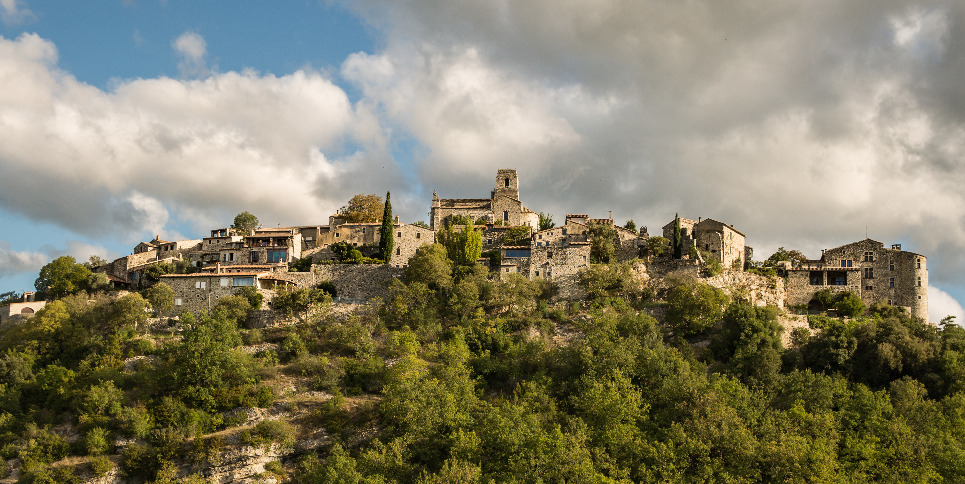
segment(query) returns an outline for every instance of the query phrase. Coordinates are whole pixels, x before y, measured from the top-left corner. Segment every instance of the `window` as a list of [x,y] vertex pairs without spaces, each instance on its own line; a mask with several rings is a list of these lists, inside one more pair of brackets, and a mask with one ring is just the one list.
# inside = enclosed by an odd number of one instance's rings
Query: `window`
[[889,278],[889,286],[890,288],[894,288],[895,286],[895,279],[896,278],[893,277]]
[[853,260],[841,260],[841,267],[853,267]]
[[287,250],[268,250],[266,256],[266,261],[270,263],[287,262]]
[[254,277],[233,277],[233,286],[254,286]]
[[539,271],[537,271],[539,270],[535,271],[535,276],[538,277],[539,277]]
[[503,219],[504,221],[508,221],[509,219],[509,213],[508,211],[504,211],[503,214]]
[[256,251],[252,251],[250,254],[250,261],[253,263],[257,263],[259,260],[258,252]]
[[340,233],[336,232],[335,235],[336,238],[340,238]]
[[866,285],[865,288],[866,291],[872,291],[873,289],[873,287],[868,285]]
[[229,279],[227,278],[221,278],[220,281],[220,285],[221,287],[225,287],[229,285],[230,283]]
[[870,279],[874,278],[873,272],[873,268],[864,268],[863,272],[865,280],[866,279]]
[[366,229],[364,226],[362,229],[362,234],[365,234],[366,233]]
[[866,262],[873,262],[874,260],[874,256],[873,252],[869,251],[865,251],[863,255],[863,261]]
[[538,234],[538,239],[542,240],[540,239],[542,239],[542,234],[540,234],[539,236]]
[[816,286],[824,285],[824,273],[821,271],[810,271],[809,276],[809,284]]
[[918,277],[917,280],[917,287],[921,287],[921,277]]
[[892,259],[889,263],[889,269],[890,271],[894,271],[895,269],[894,261]]
[[507,249],[505,257],[513,258],[514,257],[530,257],[530,249]]
[[547,258],[552,258],[553,256],[553,252],[547,252]]
[[416,237],[417,239],[421,238],[421,233],[419,232],[416,233]]
[[177,306],[181,306],[182,304],[182,299],[180,298],[176,298],[175,301],[175,305]]
[[206,289],[206,281],[196,281],[196,288],[199,289]]
[[916,268],[919,269],[921,268],[921,259],[917,259],[916,262]]
[[396,255],[401,255],[401,250],[400,248],[396,248]]
[[510,182],[509,178],[505,178],[504,181],[504,187],[506,187],[506,188],[510,187]]
[[829,271],[827,274],[827,285],[835,285],[842,286],[847,284],[847,272],[841,271]]
[[400,231],[398,232],[397,233],[397,237],[401,238],[402,236],[402,232]]
[[564,227],[561,231],[562,235],[567,235],[567,229],[565,228]]

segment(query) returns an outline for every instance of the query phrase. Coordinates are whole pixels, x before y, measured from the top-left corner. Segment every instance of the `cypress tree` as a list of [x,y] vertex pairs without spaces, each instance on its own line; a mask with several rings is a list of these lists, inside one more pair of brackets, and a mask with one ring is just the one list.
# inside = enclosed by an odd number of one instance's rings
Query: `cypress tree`
[[679,214],[675,214],[673,238],[672,245],[673,243],[673,259],[682,259],[682,247],[683,243],[682,239],[680,221]]
[[380,237],[379,246],[383,261],[387,264],[390,262],[394,245],[394,228],[392,210],[390,200],[390,192],[387,192],[385,200],[384,209],[380,231]]

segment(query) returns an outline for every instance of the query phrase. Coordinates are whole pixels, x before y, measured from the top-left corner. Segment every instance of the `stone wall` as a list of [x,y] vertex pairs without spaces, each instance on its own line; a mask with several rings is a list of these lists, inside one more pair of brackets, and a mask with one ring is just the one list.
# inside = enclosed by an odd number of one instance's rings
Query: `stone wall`
[[362,265],[350,264],[322,264],[311,266],[318,281],[330,281],[335,285],[338,297],[358,299],[371,299],[377,297],[386,297],[388,285],[392,279],[401,278],[403,272],[400,268],[382,264],[366,264]]
[[[788,271],[788,306],[807,304],[818,290],[829,288],[836,291],[847,290],[859,295],[864,303],[869,306],[879,302],[905,308],[913,315],[928,320],[928,275],[926,258],[919,254],[903,251],[899,247],[887,248],[882,243],[868,239],[824,251],[820,261],[811,261],[806,265],[793,268]],[[846,272],[848,282],[844,285],[828,285],[827,272]],[[823,277],[823,284],[811,284],[812,276],[816,282]]]
[[[851,292],[861,295],[861,274],[859,270],[852,268],[848,270],[841,268],[815,268],[808,270],[788,270],[787,275],[787,295],[786,302],[788,306],[795,306],[808,305],[813,298],[815,293],[824,289],[830,289],[834,292]],[[846,274],[845,284],[828,284],[829,279],[828,272],[842,272]],[[811,284],[811,275],[821,275],[822,284]]]
[[756,306],[765,306],[772,305],[784,310],[787,291],[784,279],[777,276],[766,276],[735,270],[725,270],[721,274],[701,280],[706,283],[721,290],[733,298],[738,297],[744,298]]
[[226,296],[231,295],[242,286],[233,286],[234,277],[255,277],[236,274],[191,274],[189,275],[163,275],[160,280],[171,287],[175,294],[175,313],[187,311],[197,314],[201,311],[209,311],[214,308],[220,298]]

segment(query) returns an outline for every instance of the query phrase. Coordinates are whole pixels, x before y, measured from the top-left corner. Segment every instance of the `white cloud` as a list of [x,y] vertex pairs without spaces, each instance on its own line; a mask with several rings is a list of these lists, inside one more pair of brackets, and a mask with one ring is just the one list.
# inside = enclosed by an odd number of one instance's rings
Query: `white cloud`
[[0,72],[17,72],[18,76],[0,76],[0,168],[14,175],[0,178],[0,206],[35,220],[49,221],[79,233],[130,240],[167,233],[175,221],[196,220],[199,234],[215,225],[223,226],[238,212],[249,209],[267,223],[324,223],[329,215],[355,193],[385,190],[398,177],[398,169],[386,152],[388,144],[378,119],[362,108],[357,112],[344,91],[318,72],[303,70],[282,76],[245,72],[228,72],[191,80],[160,78],[117,82],[110,93],[83,83],[57,68],[56,46],[36,35],[26,34],[15,40],[0,39]]
[[965,325],[965,311],[960,302],[944,291],[931,285],[928,292],[929,304],[929,321],[936,324],[947,316],[955,316],[955,322],[960,325]]
[[37,252],[19,251],[12,250],[7,242],[0,241],[0,278],[11,275],[26,272],[39,272],[40,268],[49,261],[47,254]]
[[523,201],[531,208],[557,215],[577,211],[635,219],[639,225],[661,226],[677,212],[689,217],[713,217],[739,226],[762,259],[779,246],[802,249],[817,258],[819,250],[870,237],[888,244],[898,241],[932,259],[932,281],[949,288],[965,266],[958,254],[965,248],[965,171],[959,160],[965,158],[965,55],[949,47],[965,44],[965,3],[859,1],[805,6],[792,3],[728,2],[562,2],[554,0],[476,2],[467,0],[360,0],[351,6],[385,35],[385,50],[375,54],[355,54],[343,64],[343,76],[360,87],[401,133],[413,135],[427,150],[417,161],[426,192],[436,187],[443,196],[484,196],[495,167],[517,167],[520,172]]
[[172,46],[179,57],[178,67],[182,77],[189,78],[199,77],[207,74],[208,70],[206,63],[207,49],[206,42],[202,36],[195,32],[188,31],[183,33],[172,42]]
[[0,0],[0,21],[8,25],[16,25],[35,19],[34,15],[28,8],[24,6],[24,2],[17,0]]

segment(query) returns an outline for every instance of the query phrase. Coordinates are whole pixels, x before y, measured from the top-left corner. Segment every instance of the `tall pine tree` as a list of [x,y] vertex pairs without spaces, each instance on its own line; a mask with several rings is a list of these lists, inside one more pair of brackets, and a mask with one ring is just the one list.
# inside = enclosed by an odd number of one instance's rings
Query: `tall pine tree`
[[680,214],[675,214],[673,238],[672,245],[673,243],[673,259],[682,259],[682,249],[683,245],[679,215]]
[[379,232],[380,236],[379,246],[383,261],[387,264],[390,262],[394,245],[394,228],[392,210],[390,200],[390,192],[387,192],[385,200],[384,209],[382,219],[382,224]]

